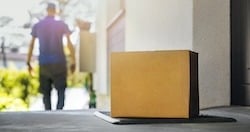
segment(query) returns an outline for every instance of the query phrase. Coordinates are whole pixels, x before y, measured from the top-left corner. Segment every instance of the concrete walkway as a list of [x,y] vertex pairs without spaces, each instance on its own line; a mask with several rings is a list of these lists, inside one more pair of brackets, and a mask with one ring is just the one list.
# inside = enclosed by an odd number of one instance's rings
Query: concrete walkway
[[[87,90],[84,88],[67,88],[65,94],[66,95],[65,102],[64,110],[73,110],[88,109],[89,96]],[[39,95],[38,97],[34,99],[34,102],[32,102],[29,110],[32,111],[43,111],[44,109],[43,103],[42,100],[42,95]],[[54,110],[55,110],[57,101],[57,93],[55,89],[53,89],[51,94],[52,108]]]
[[250,128],[250,107],[223,107],[219,108],[215,108],[203,110],[200,112],[203,114],[222,116],[234,118],[238,121],[237,122],[223,123],[168,123],[156,124],[124,125],[114,125],[106,122],[94,116],[93,113],[96,110],[85,110],[69,111],[71,110],[63,111],[52,111],[30,112],[10,112],[0,113],[0,132],[249,132]]

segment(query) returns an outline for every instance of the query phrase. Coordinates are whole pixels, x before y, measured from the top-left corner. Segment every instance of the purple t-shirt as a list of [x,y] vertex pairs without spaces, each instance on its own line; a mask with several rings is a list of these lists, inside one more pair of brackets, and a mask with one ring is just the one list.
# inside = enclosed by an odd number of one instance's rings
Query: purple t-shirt
[[71,32],[68,27],[63,21],[59,20],[55,20],[55,18],[50,16],[48,16],[33,26],[31,34],[34,37],[38,38],[39,42],[39,49],[40,53],[39,58],[39,64],[49,64],[62,63],[66,63],[66,62],[63,45],[63,35],[68,34],[72,33]]

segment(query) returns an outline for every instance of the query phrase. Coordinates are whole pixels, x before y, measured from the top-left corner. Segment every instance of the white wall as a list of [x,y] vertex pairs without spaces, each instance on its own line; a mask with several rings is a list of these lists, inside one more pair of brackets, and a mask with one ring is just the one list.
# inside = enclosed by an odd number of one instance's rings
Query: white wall
[[194,23],[193,27],[194,33],[193,47],[199,54],[199,71],[200,93],[200,100],[201,108],[209,107],[214,106],[222,106],[230,104],[230,0],[194,0]]
[[192,26],[193,20],[192,16],[193,4],[192,0],[126,0],[126,45],[125,47],[127,51],[157,50],[176,49],[192,49],[192,31],[193,27]]
[[108,22],[113,19],[113,18],[116,14],[121,8],[121,1],[119,0],[104,0],[102,1],[106,1],[108,6],[107,11],[107,20]]
[[94,75],[94,89],[98,90],[97,91],[97,92],[105,94],[107,93],[107,49],[106,45],[107,45],[106,33],[107,17],[107,5],[105,0],[98,0],[97,12],[96,29],[96,71]]

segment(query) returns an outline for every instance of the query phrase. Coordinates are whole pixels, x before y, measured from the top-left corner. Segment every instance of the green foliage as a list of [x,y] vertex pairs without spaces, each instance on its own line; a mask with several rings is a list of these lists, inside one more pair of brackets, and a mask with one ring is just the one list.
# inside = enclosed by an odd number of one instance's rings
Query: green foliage
[[[35,76],[30,76],[26,69],[24,70],[20,70],[13,68],[9,68],[7,69],[0,69],[0,111],[6,111],[27,110],[29,105],[29,98],[32,96],[37,96],[38,94],[38,86],[39,86],[37,73]],[[34,71],[38,71],[38,67],[34,68]]]
[[87,75],[87,73],[80,72],[76,72],[73,74],[68,74],[67,84],[69,88],[74,87],[83,87],[84,83],[85,83],[85,79]]
[[[11,68],[0,68],[0,111],[19,111],[28,110],[30,103],[30,101],[32,97],[36,97],[39,93],[39,82],[38,78],[39,72],[39,68],[37,64],[34,68],[33,66],[33,71],[32,76],[28,73],[27,69],[19,70],[21,69]],[[85,73],[76,72],[73,74],[69,74],[67,81],[68,85],[68,87],[83,87],[85,81],[85,77],[88,75]]]

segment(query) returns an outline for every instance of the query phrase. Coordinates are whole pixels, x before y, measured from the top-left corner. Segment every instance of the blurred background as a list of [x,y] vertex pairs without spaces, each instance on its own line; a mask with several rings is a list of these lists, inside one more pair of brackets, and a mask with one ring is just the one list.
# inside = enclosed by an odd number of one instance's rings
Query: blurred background
[[[33,59],[32,64],[35,68],[33,76],[29,76],[27,70],[26,61],[29,43],[31,36],[30,34],[32,26],[46,15],[46,3],[52,0],[0,0],[0,74],[0,111],[26,111],[43,110],[42,96],[38,91],[39,84],[38,81],[38,67],[36,59],[38,54],[38,44],[36,44],[33,53]],[[81,48],[80,43],[83,43],[81,39],[87,36],[84,40],[94,39],[93,35],[95,32],[95,28],[96,10],[97,0],[54,0],[58,5],[60,18],[68,24],[71,31],[73,31],[72,35],[71,35],[74,46],[76,48],[78,61],[81,55]],[[92,81],[92,70],[81,69],[78,64],[77,70],[74,74],[70,74],[68,78],[68,87],[66,92],[65,109],[88,109],[90,100],[96,100],[96,96],[90,96],[89,88]],[[57,96],[55,89],[52,92],[52,108],[55,108]],[[65,46],[66,55],[69,55],[66,46]],[[79,60],[77,63],[81,63]]]

